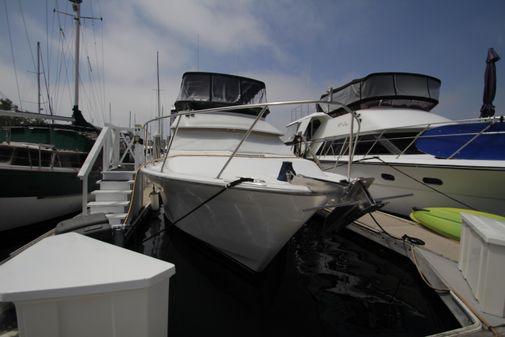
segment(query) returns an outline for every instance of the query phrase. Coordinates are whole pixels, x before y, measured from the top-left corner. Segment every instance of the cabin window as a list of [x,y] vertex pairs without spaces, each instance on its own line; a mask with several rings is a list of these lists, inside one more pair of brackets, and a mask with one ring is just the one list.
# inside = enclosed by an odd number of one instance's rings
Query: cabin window
[[358,142],[356,145],[356,150],[355,155],[377,154],[388,154],[390,153],[381,143],[377,141],[377,135],[366,135],[358,138]]
[[[417,134],[418,133],[390,133],[383,136],[403,153],[406,154],[422,154],[415,146],[415,144],[411,144]],[[402,151],[407,148],[405,152]]]
[[1,147],[0,148],[0,162],[6,163],[10,161],[11,160],[12,152],[13,152],[11,147],[3,146]]
[[82,164],[81,154],[77,153],[60,153],[59,155],[59,159],[62,167],[73,168],[79,168],[83,165]]
[[342,155],[343,155],[347,154],[348,148],[348,142],[347,142],[343,139],[337,139],[339,140],[328,141],[324,142],[322,146],[320,148],[317,153],[317,155],[328,156],[338,156],[343,150]]
[[223,76],[212,76],[212,101],[219,102],[231,103],[238,102],[240,98],[240,86],[239,88],[240,81],[237,81],[237,79]]
[[[208,101],[210,94],[210,83],[208,74],[196,74],[188,78],[183,79],[183,82],[181,86],[180,99],[184,100],[203,101]],[[189,84],[184,82],[191,82]]]
[[[356,148],[355,155],[371,155],[392,154],[380,141],[376,141],[376,135],[366,135],[358,138],[357,144],[355,144]],[[318,151],[317,155],[325,155],[330,156],[347,155],[349,150],[349,138],[345,139],[341,139],[330,141],[325,142],[321,148]]]
[[33,166],[39,166],[39,159],[40,151],[36,149],[31,149],[29,150],[30,156],[30,165]]
[[263,84],[256,81],[250,81],[246,79],[242,79],[240,82],[240,88],[241,102],[249,104],[255,104],[262,103],[266,102],[266,91]]
[[321,125],[321,123],[320,121],[316,119],[317,120],[312,120],[309,124],[305,132],[305,135],[304,135],[307,140],[311,140],[313,136],[318,129]]
[[40,165],[44,167],[50,167],[51,165],[51,163],[52,151],[49,151],[45,150],[40,152],[41,158],[40,156],[41,163]]
[[15,165],[26,166],[30,166],[31,164],[30,156],[29,154],[29,150],[25,148],[16,148],[12,159],[12,164]]

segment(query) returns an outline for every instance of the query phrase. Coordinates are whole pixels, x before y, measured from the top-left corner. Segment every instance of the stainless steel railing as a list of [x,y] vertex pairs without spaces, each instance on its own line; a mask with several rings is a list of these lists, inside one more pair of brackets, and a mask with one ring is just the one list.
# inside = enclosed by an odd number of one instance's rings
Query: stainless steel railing
[[[250,126],[244,133],[244,135],[230,155],[216,177],[219,179],[226,168],[231,161],[237,154],[240,148],[250,135],[256,124],[263,116],[267,109],[274,107],[305,104],[324,104],[335,105],[341,107],[351,115],[351,123],[350,134],[352,138],[358,137],[360,128],[360,121],[355,112],[345,105],[339,102],[334,101],[308,100],[298,100],[296,101],[289,101],[265,103],[252,104],[197,110],[179,112],[171,115],[154,118],[145,122],[143,126],[145,137],[144,141],[146,160],[152,159],[157,160],[160,158],[149,158],[150,152],[148,146],[153,143],[148,138],[149,126],[153,123],[166,118],[176,118],[174,130],[167,147],[164,151],[164,156],[161,170],[163,170],[166,161],[171,149],[174,140],[177,135],[179,129],[180,117],[189,115],[242,110],[249,109],[258,108],[262,109]],[[347,174],[349,181],[351,178],[351,163],[349,163]],[[356,132],[354,129],[354,123],[357,122],[358,128]],[[354,145],[351,149],[355,149]]]

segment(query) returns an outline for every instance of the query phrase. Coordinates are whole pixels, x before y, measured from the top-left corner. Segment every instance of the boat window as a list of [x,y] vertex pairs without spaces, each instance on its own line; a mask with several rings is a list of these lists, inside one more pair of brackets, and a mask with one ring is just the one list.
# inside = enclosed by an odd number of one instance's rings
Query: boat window
[[62,167],[61,161],[60,160],[59,155],[57,152],[54,157],[54,160],[53,167]]
[[321,125],[321,123],[319,120],[315,119],[310,122],[305,132],[305,135],[304,135],[307,140],[310,140]]
[[431,97],[438,100],[440,89],[440,83],[434,79],[430,78],[428,78],[428,88],[430,96]]
[[41,166],[48,167],[52,166],[51,165],[51,163],[52,151],[44,150],[40,152],[41,158],[40,156],[41,162]]
[[12,163],[13,165],[30,166],[30,162],[29,153],[28,149],[24,148],[16,148],[12,159]]
[[30,156],[31,166],[39,166],[39,150],[34,149],[30,149],[29,152]]
[[204,101],[208,101],[210,94],[210,74],[195,74],[191,76],[184,77],[181,85],[181,89],[178,100]]
[[[382,136],[385,138],[401,151],[405,154],[421,154],[421,152],[416,148],[414,144],[411,144],[417,133],[406,132],[404,133],[389,133]],[[407,148],[405,152],[402,151]]]
[[5,146],[0,146],[0,162],[1,162],[5,163],[10,161],[11,160],[12,152],[13,152],[11,147]]
[[240,82],[235,78],[228,77],[222,76],[213,76],[212,81],[212,101],[219,102],[234,103],[239,101],[240,97]]
[[263,83],[259,82],[251,81],[244,79],[242,79],[240,83],[241,99],[242,103],[246,104],[253,104],[262,103],[266,102],[266,91]]
[[395,78],[396,90],[397,95],[402,96],[411,96],[426,97],[430,97],[430,93],[428,91],[428,87],[426,84],[426,78],[419,76],[413,76],[410,74],[396,74]]
[[368,98],[380,96],[385,97],[395,95],[396,91],[393,78],[390,74],[377,74],[376,76],[370,77],[365,81],[363,81],[361,89],[361,97],[365,99]]
[[347,154],[348,148],[348,143],[343,139],[339,139],[337,140],[327,141],[323,143],[323,144],[319,149],[317,153],[317,155],[328,156],[337,156],[341,153],[343,146],[345,146],[344,150],[342,154],[343,155]]
[[81,155],[78,153],[60,153],[59,156],[62,168],[63,167],[79,168],[82,166],[82,162]]
[[379,142],[376,141],[378,135],[366,135],[358,137],[358,142],[356,148],[355,154],[361,155],[370,154],[390,154],[390,151]]

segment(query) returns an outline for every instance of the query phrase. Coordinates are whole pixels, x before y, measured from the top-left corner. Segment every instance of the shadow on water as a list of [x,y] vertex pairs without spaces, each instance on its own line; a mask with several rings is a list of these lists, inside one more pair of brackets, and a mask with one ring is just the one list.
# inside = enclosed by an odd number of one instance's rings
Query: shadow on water
[[[347,230],[320,240],[320,221],[316,218],[311,219],[284,248],[264,272],[256,274],[243,269],[207,245],[191,237],[176,227],[166,224],[162,214],[152,214],[144,229],[144,234],[138,235],[130,248],[176,264],[176,273],[171,280],[169,334],[175,336],[215,335],[228,336],[421,336],[449,330],[460,326],[435,293],[424,284],[409,260]],[[141,241],[162,229],[163,233],[148,241]]]
[[0,231],[0,262],[9,256],[9,254],[19,248],[51,230],[61,221],[77,215],[79,213],[71,213],[71,214],[41,222],[17,228],[4,231]]

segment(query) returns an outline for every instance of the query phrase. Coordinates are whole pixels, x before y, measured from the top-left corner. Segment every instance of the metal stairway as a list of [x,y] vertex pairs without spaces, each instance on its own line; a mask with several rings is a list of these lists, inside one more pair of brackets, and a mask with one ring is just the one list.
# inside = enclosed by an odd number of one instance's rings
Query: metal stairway
[[111,226],[123,225],[127,214],[130,203],[135,176],[135,171],[102,171],[102,180],[97,182],[100,186],[100,190],[96,190],[90,193],[95,196],[95,201],[88,202],[87,205],[91,214],[98,213],[105,213]]

